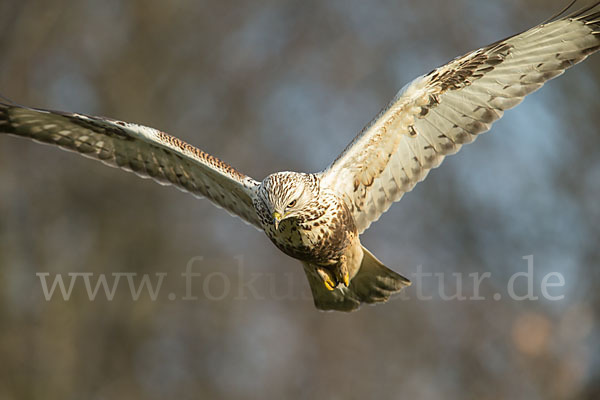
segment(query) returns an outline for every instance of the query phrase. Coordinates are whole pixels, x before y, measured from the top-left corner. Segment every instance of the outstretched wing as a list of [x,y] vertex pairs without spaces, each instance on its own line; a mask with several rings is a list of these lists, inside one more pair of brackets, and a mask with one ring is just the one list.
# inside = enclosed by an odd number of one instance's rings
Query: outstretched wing
[[258,185],[255,180],[239,172],[224,162],[174,137],[149,127],[98,117],[30,108],[0,103],[0,133],[4,133],[29,138],[39,142],[58,146],[63,149],[79,153],[87,157],[99,160],[107,165],[127,170],[145,178],[151,178],[161,184],[167,185],[171,184],[198,197],[206,197],[216,205],[252,224],[260,229],[260,224],[252,203],[252,198]]
[[538,89],[548,80],[556,77],[600,48],[600,2],[596,1],[591,5],[572,14],[541,25],[458,58],[424,76],[418,78],[405,87],[322,174],[322,184],[335,190],[345,197],[352,210],[359,232],[363,231],[405,193],[426,177],[429,170],[440,165],[445,156],[456,153],[462,145],[473,141],[477,135],[490,129],[491,124],[502,116],[504,111],[519,104],[526,95]]

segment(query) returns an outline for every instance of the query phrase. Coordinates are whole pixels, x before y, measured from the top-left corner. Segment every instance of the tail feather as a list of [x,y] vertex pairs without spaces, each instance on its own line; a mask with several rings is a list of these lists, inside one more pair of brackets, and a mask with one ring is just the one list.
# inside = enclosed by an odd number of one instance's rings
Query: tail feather
[[340,286],[332,291],[328,290],[320,277],[316,272],[314,265],[303,263],[313,296],[315,305],[318,309],[325,310],[352,311],[358,309],[362,303],[375,303],[387,301],[391,296],[410,284],[410,280],[386,267],[370,252],[362,246],[363,257],[360,269],[350,282],[349,287]]

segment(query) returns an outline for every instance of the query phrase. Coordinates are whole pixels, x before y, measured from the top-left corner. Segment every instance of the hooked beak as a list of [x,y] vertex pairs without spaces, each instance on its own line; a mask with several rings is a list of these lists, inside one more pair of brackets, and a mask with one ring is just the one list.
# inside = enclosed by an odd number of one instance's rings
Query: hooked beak
[[282,218],[281,214],[278,212],[273,212],[272,215],[273,219],[273,223],[275,227],[276,230],[278,230],[279,226],[280,221],[281,223]]

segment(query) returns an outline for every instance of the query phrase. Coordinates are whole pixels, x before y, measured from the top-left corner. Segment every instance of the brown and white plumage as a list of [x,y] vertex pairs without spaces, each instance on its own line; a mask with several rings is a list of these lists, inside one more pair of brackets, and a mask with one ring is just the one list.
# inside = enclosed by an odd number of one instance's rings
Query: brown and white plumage
[[504,111],[519,104],[526,95],[540,88],[546,81],[562,74],[566,69],[583,60],[600,47],[600,7],[597,1],[592,5],[568,15],[467,54],[410,82],[354,140],[330,167],[323,174],[323,183],[346,195],[353,208],[353,212],[359,232],[363,231],[405,193],[426,177],[429,170],[440,165],[446,155],[454,154],[465,144],[472,142],[478,135],[490,129],[492,123],[501,117]]
[[600,48],[600,0],[583,7],[575,0],[559,16],[548,22],[460,57],[411,82],[388,105],[352,142],[325,171],[315,174],[280,172],[268,176],[260,183],[237,171],[227,164],[165,133],[138,125],[98,117],[36,109],[0,103],[0,132],[21,136],[74,151],[106,163],[207,198],[217,205],[264,231],[280,250],[302,261],[317,308],[349,311],[358,308],[361,303],[383,302],[411,282],[387,267],[361,245],[359,235],[405,193],[409,191],[448,155],[452,154],[484,132],[508,109],[517,105],[524,97]]
[[160,184],[173,185],[198,197],[206,197],[218,206],[259,228],[259,223],[252,204],[252,199],[259,183],[220,160],[174,137],[155,129],[131,123],[81,114],[50,111],[0,103],[0,132],[29,138],[42,143],[59,146],[63,149],[76,152],[90,158],[96,159],[110,166],[119,168],[135,173],[142,178],[151,178]]

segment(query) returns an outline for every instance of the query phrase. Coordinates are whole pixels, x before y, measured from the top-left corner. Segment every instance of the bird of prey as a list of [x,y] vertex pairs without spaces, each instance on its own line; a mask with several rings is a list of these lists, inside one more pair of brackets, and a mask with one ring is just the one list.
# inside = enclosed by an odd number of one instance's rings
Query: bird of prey
[[170,184],[200,197],[204,197],[264,232],[281,251],[302,262],[317,309],[351,311],[366,303],[385,302],[393,294],[410,284],[409,280],[385,266],[361,244],[359,236],[390,207],[427,175],[429,170],[440,165],[445,156],[452,154],[484,132],[508,109],[520,103],[524,97],[600,48],[600,0],[584,5],[574,0],[560,13],[545,23],[457,58],[407,84],[326,169],[318,173],[276,172],[259,182],[243,174],[224,162],[170,135],[148,127],[101,117],[39,109],[0,103],[0,132],[23,137],[69,150],[154,180],[162,184]]

